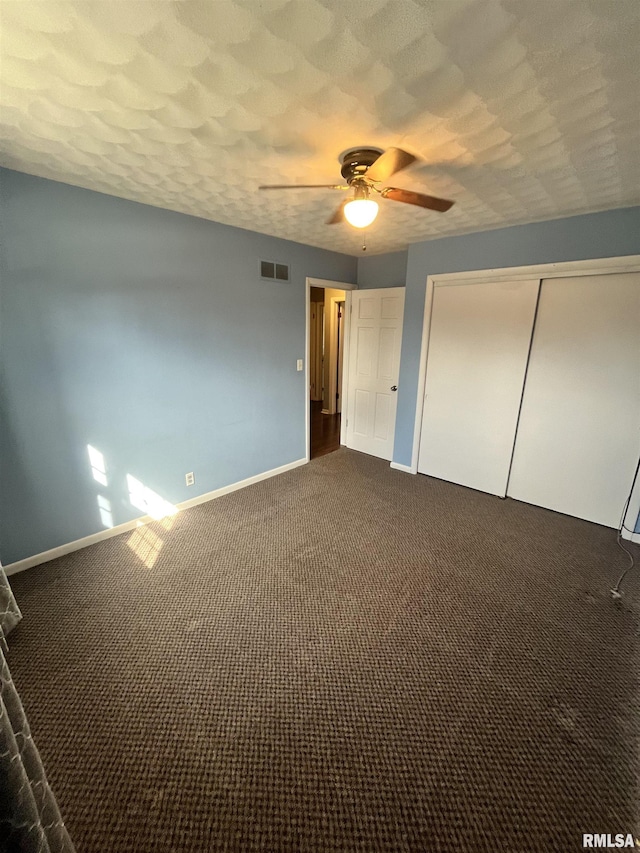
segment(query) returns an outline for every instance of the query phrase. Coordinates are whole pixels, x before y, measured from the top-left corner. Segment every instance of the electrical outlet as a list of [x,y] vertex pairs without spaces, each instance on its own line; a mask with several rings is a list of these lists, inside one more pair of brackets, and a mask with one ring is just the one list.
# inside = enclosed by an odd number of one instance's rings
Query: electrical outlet
[[191,486],[194,485],[195,480],[193,472],[190,472],[185,475],[185,481],[187,486]]

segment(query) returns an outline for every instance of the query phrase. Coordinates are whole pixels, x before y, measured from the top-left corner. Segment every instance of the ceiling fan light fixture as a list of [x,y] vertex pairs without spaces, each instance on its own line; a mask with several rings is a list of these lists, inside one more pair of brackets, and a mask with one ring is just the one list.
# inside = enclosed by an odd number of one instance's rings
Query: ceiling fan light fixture
[[371,191],[390,201],[408,204],[434,211],[445,212],[453,205],[453,201],[435,197],[412,191],[389,186],[378,188],[377,184],[385,183],[389,177],[411,165],[417,158],[413,155],[399,148],[392,147],[383,151],[371,148],[351,149],[340,157],[342,164],[341,173],[345,184],[329,184],[261,185],[259,190],[310,189],[353,190],[353,197],[342,201],[339,206],[326,221],[327,226],[346,222],[359,229],[365,229],[377,218],[378,204],[369,197]]
[[367,198],[356,198],[346,203],[344,207],[344,216],[350,224],[357,228],[364,228],[370,225],[375,219],[378,213],[378,202]]

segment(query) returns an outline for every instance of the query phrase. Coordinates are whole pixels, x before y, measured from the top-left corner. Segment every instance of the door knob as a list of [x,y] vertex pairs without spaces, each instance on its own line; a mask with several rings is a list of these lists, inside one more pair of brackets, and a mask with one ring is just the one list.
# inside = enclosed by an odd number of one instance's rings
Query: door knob
[[395,392],[396,390],[397,392],[397,385],[393,385],[395,386],[391,386],[390,390]]

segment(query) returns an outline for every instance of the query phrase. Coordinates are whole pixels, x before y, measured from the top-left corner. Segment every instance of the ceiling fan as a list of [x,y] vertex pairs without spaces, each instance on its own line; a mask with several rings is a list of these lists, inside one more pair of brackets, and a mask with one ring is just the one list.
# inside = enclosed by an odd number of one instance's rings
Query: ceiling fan
[[378,204],[370,195],[376,193],[387,199],[413,205],[440,212],[447,211],[455,202],[407,190],[388,186],[380,188],[376,185],[387,181],[391,176],[407,167],[417,160],[415,156],[399,148],[391,147],[384,151],[374,148],[361,148],[347,151],[342,157],[341,173],[346,184],[310,185],[261,185],[259,190],[290,189],[320,189],[345,190],[354,189],[353,197],[343,201],[326,224],[336,224],[346,220],[355,227],[364,228],[373,222],[378,212]]

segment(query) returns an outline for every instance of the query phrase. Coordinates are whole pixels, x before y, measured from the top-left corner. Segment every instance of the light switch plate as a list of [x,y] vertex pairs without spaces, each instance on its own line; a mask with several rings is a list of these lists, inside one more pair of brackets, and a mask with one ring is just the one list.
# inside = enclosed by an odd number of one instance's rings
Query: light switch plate
[[297,362],[297,371],[299,372],[303,370],[303,359],[298,359]]

